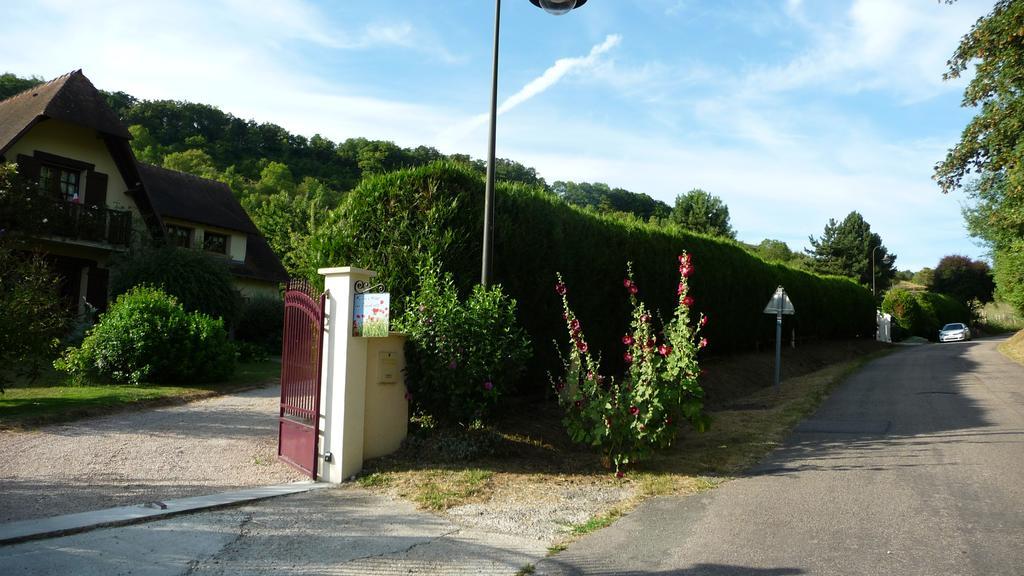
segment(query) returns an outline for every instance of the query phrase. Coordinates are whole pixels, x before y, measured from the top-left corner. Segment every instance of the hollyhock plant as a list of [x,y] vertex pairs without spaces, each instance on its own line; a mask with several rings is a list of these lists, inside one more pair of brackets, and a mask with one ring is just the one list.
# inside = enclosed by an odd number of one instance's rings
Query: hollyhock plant
[[631,264],[627,266],[627,277],[623,281],[632,309],[629,331],[622,337],[624,373],[617,375],[601,375],[600,355],[594,355],[586,344],[580,324],[569,304],[568,291],[560,274],[557,279],[557,292],[561,296],[570,345],[567,356],[562,356],[565,374],[550,378],[565,412],[564,423],[572,441],[601,447],[604,461],[614,466],[617,475],[621,475],[624,468],[650,455],[653,450],[670,446],[678,431],[673,422],[688,420],[699,430],[705,430],[711,421],[703,411],[703,392],[696,377],[700,372],[697,359],[698,348],[706,345],[706,340],[699,337],[700,327],[707,323],[702,314],[693,324],[690,317],[693,300],[689,295],[688,278],[696,271],[691,257],[685,253],[679,257],[680,280],[676,305],[672,319],[659,329],[652,323],[653,315],[638,298],[639,287],[633,279]]

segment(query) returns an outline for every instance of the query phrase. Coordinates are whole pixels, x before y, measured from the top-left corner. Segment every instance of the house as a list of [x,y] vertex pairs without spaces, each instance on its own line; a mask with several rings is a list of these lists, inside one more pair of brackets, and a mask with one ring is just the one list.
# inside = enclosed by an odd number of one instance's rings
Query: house
[[287,272],[226,184],[138,162],[130,147],[131,134],[80,69],[0,101],[0,161],[17,163],[19,173],[39,183],[51,196],[44,233],[37,238],[37,244],[62,278],[62,295],[73,309],[81,309],[85,302],[104,310],[108,299],[109,272],[112,265],[150,241],[161,240],[186,248],[202,250],[213,258],[224,259],[243,297],[278,296],[278,284],[287,280]]

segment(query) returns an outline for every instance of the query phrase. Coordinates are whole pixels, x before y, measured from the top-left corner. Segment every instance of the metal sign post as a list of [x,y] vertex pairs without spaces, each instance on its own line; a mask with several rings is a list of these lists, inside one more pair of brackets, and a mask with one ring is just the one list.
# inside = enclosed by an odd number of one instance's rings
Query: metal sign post
[[775,338],[776,342],[775,355],[774,380],[774,385],[777,391],[780,384],[781,360],[781,341],[782,319],[783,315],[795,315],[795,309],[791,301],[782,286],[779,286],[766,306],[764,310],[765,314],[776,314],[776,333]]

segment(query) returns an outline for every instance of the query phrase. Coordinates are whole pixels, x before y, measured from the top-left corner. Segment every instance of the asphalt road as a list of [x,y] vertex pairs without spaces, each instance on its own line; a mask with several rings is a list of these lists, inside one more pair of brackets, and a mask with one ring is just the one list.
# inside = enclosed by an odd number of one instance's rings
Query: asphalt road
[[909,348],[874,362],[843,384],[812,418],[803,423],[785,444],[749,474],[696,497],[652,499],[611,527],[582,539],[567,550],[538,564],[536,574],[699,575],[967,575],[1024,575],[1024,367],[998,354],[996,339]]

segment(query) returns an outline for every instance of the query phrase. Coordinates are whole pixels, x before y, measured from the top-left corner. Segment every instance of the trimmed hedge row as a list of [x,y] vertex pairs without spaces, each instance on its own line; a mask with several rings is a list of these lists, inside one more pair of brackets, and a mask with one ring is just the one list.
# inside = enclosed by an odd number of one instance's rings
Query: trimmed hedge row
[[901,289],[892,289],[887,294],[881,305],[882,310],[893,315],[898,326],[913,335],[937,341],[939,329],[946,324],[957,322],[968,323],[972,320],[970,311],[964,304],[949,296],[931,292],[912,292]]
[[[696,270],[690,282],[695,311],[705,313],[711,319],[704,332],[712,352],[747,350],[774,341],[774,317],[761,313],[777,286],[784,285],[793,302],[798,315],[786,318],[784,328],[787,339],[794,328],[800,340],[869,336],[875,329],[874,302],[870,292],[845,278],[819,276],[759,260],[733,242],[652,225],[633,219],[597,215],[566,204],[542,189],[500,183],[496,192],[494,277],[519,304],[519,320],[532,338],[542,370],[557,365],[552,340],[562,341],[564,329],[559,299],[553,290],[556,272],[561,272],[572,294],[573,305],[593,344],[603,351],[611,369],[617,368],[622,327],[628,324],[630,309],[623,283],[627,261],[632,261],[635,278],[645,302],[668,318],[675,304],[679,253],[686,249],[692,256]],[[392,294],[397,307],[416,288],[416,263],[427,255],[444,264],[465,294],[480,278],[483,182],[477,174],[458,164],[440,163],[364,179],[313,235],[307,248],[308,277],[318,281],[315,270],[320,267],[348,265],[373,269]]]

